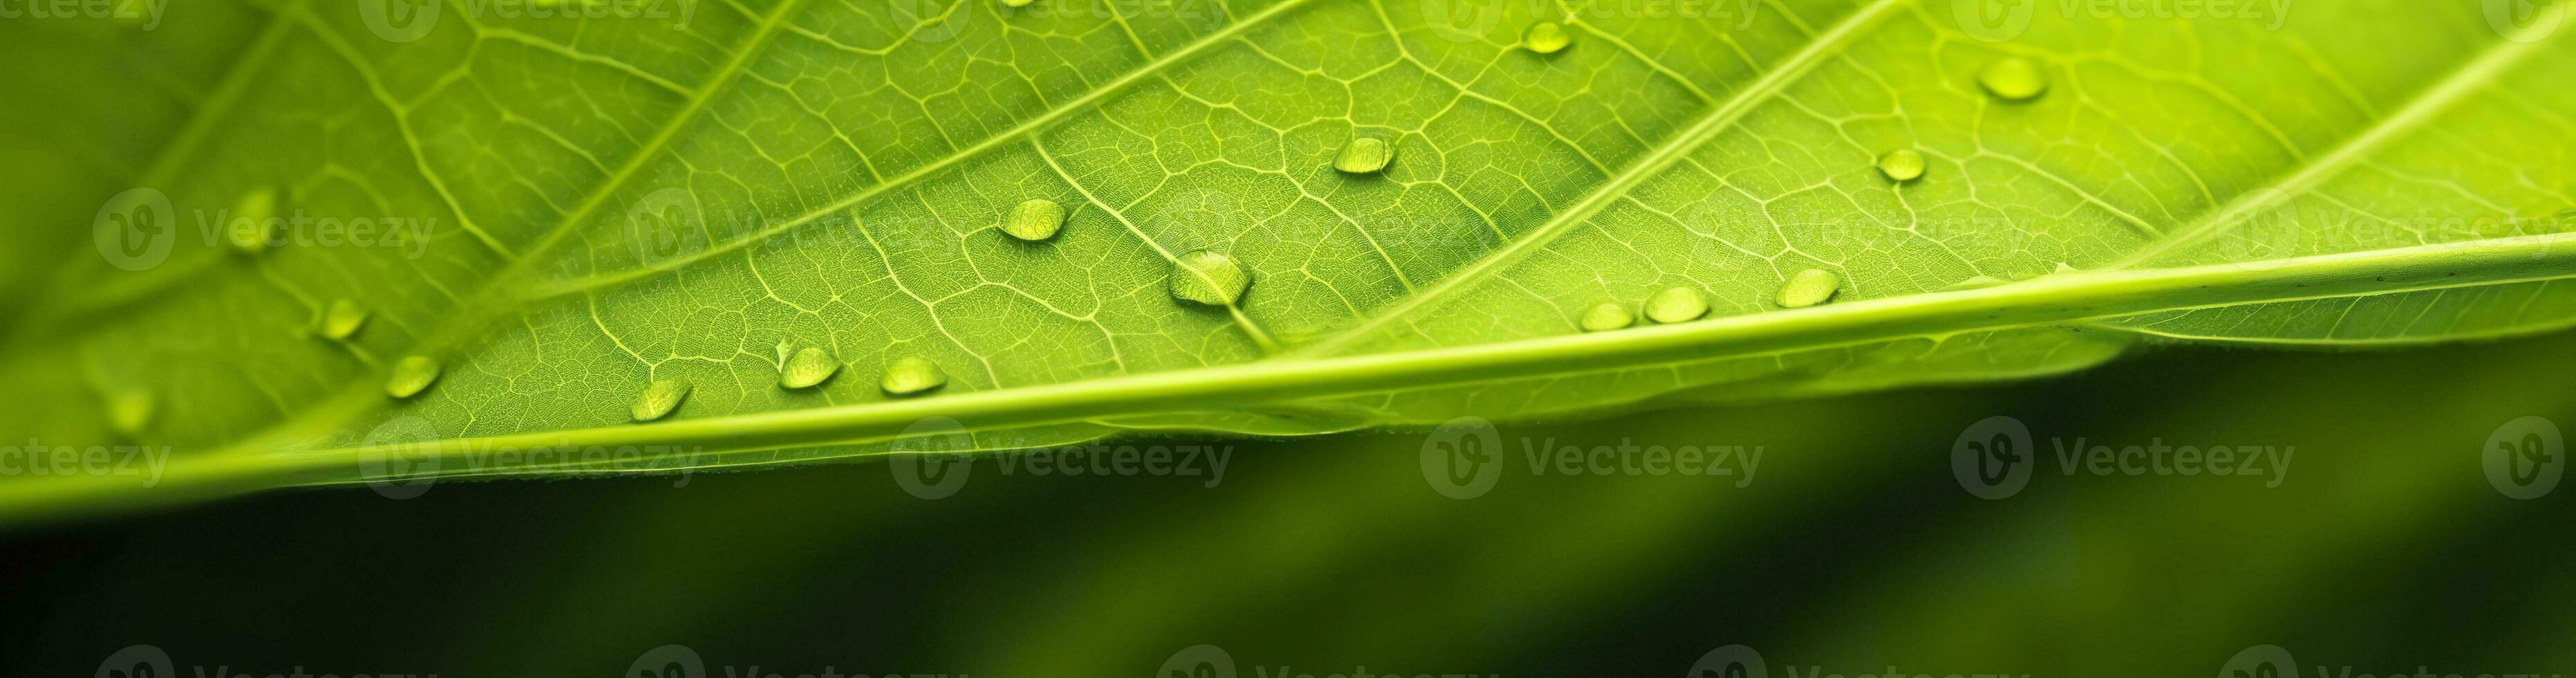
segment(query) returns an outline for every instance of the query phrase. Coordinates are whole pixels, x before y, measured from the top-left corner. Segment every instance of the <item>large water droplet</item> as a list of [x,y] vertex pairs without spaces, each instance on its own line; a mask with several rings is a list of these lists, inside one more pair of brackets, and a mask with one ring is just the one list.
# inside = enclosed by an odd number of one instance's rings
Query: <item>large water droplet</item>
[[1235,259],[1225,254],[1209,250],[1197,250],[1178,257],[1179,270],[1174,271],[1167,282],[1170,294],[1179,299],[1212,306],[1230,306],[1238,301],[1250,284],[1250,276]]
[[887,394],[897,396],[913,395],[941,387],[947,382],[947,377],[937,364],[927,359],[915,356],[907,356],[896,360],[888,366],[881,378],[881,387]]
[[2009,57],[1991,64],[1979,74],[1978,80],[1982,87],[1995,96],[2012,101],[2025,101],[2043,94],[2049,86],[2047,77],[2038,64],[2028,59],[2019,57]]
[[226,228],[227,242],[237,250],[246,253],[258,253],[267,249],[275,235],[275,225],[272,221],[276,214],[278,196],[275,188],[261,187],[250,190],[241,196],[227,215]]
[[1644,305],[1644,315],[1654,322],[1667,324],[1685,322],[1703,317],[1710,309],[1704,297],[1697,289],[1685,287],[1673,287],[1654,294]]
[[370,316],[370,312],[352,300],[343,298],[333,302],[326,310],[320,324],[320,332],[324,337],[334,340],[344,340],[349,338],[362,328]]
[[1543,54],[1551,54],[1562,50],[1570,45],[1571,37],[1562,25],[1554,22],[1538,22],[1526,28],[1522,37],[1523,46],[1533,52]]
[[396,363],[385,382],[384,391],[393,398],[407,399],[424,391],[440,377],[442,368],[439,362],[429,357],[414,355],[405,357]]
[[1382,138],[1362,136],[1350,140],[1334,160],[1334,168],[1342,173],[1367,174],[1381,172],[1392,160],[1393,146]]
[[1067,218],[1067,209],[1060,204],[1046,199],[1032,199],[1019,204],[1011,212],[1001,229],[1011,236],[1020,240],[1033,242],[1045,240],[1056,235]]
[[1776,295],[1775,301],[1784,308],[1801,308],[1813,306],[1828,302],[1838,293],[1839,277],[1833,272],[1820,269],[1808,269],[1793,275]]
[[1584,332],[1601,332],[1625,328],[1634,324],[1635,318],[1632,312],[1625,306],[1617,303],[1602,303],[1589,310],[1578,322]]
[[689,384],[675,380],[656,380],[638,393],[630,407],[633,421],[646,422],[662,419],[672,413],[691,391]]
[[150,390],[138,387],[115,390],[106,397],[110,425],[118,432],[128,435],[138,435],[150,424],[156,409],[156,400]]
[[821,348],[805,347],[798,350],[788,357],[781,370],[780,385],[789,389],[802,389],[819,385],[834,375],[840,368],[840,364]]
[[1919,178],[1925,173],[1927,167],[1925,158],[1917,151],[1912,149],[1898,149],[1882,156],[1877,163],[1877,169],[1890,180],[1901,183]]

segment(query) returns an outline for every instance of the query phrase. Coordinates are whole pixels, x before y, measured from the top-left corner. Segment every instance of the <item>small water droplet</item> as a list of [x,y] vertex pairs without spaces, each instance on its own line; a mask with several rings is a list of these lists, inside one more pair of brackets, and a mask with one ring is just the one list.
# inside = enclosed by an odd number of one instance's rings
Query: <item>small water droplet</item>
[[370,312],[352,300],[343,298],[333,302],[325,312],[319,328],[322,336],[334,340],[344,340],[350,338],[366,323],[370,316]]
[[1616,303],[1602,303],[1589,310],[1580,320],[1580,328],[1586,332],[1601,332],[1626,328],[1634,324],[1635,318],[1626,306]]
[[109,421],[117,432],[128,435],[140,434],[150,423],[155,413],[156,401],[150,390],[138,387],[116,390],[107,397]]
[[1526,28],[1522,37],[1523,46],[1533,52],[1541,54],[1551,54],[1562,50],[1570,45],[1571,37],[1562,25],[1554,22],[1537,22]]
[[840,369],[840,364],[820,348],[804,347],[790,355],[781,370],[780,385],[789,389],[803,389],[818,385],[829,379]]
[[647,422],[660,419],[672,413],[692,390],[689,384],[675,380],[656,380],[638,393],[631,406],[632,419],[637,422]]
[[1011,236],[1020,240],[1033,242],[1046,240],[1056,235],[1067,218],[1067,209],[1058,203],[1047,199],[1032,199],[1019,204],[1011,211],[1001,229]]
[[1168,281],[1169,294],[1179,299],[1212,306],[1231,306],[1239,300],[1250,284],[1250,276],[1235,259],[1225,254],[1209,250],[1197,250],[1178,257],[1179,270],[1174,271]]
[[274,188],[262,187],[250,190],[241,196],[227,215],[226,228],[226,241],[238,251],[255,254],[266,250],[275,236],[276,225],[273,220],[276,215],[277,193]]
[[1342,172],[1356,174],[1367,174],[1381,172],[1392,160],[1393,146],[1379,137],[1360,136],[1350,140],[1334,160],[1334,168]]
[[1644,305],[1644,315],[1653,322],[1667,324],[1685,322],[1700,318],[1710,310],[1704,297],[1697,289],[1685,287],[1673,287],[1654,294]]
[[1017,8],[1025,7],[1031,4],[1034,0],[1000,0],[1005,7]]
[[1804,308],[1829,302],[1839,291],[1839,277],[1833,272],[1820,269],[1808,269],[1793,275],[1776,295],[1775,301],[1784,308]]
[[2045,93],[2049,85],[2047,77],[2038,64],[2028,59],[2019,57],[2009,57],[1991,64],[1978,75],[1978,82],[1994,96],[2011,101],[2027,101]]
[[1883,175],[1892,181],[1901,182],[1911,181],[1922,176],[1926,170],[1926,159],[1917,151],[1909,148],[1892,151],[1879,158],[1877,168]]
[[402,358],[393,368],[384,386],[385,393],[396,399],[407,399],[424,391],[440,377],[442,368],[439,362],[429,357],[414,355]]
[[888,366],[881,378],[881,387],[887,394],[895,396],[913,395],[941,387],[947,382],[947,377],[937,364],[927,359],[915,356],[907,356],[896,360]]

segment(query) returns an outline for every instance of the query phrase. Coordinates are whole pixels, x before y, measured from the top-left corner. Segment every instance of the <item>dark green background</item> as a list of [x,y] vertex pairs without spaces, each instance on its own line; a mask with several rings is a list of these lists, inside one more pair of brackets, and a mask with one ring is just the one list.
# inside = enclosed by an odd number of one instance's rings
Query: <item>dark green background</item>
[[[1667,411],[1594,422],[1503,426],[1510,467],[1490,494],[1463,502],[1436,495],[1418,471],[1419,433],[1374,433],[1295,441],[1241,441],[1223,484],[1205,489],[1194,478],[1001,476],[984,463],[958,496],[930,502],[903,493],[875,463],[672,478],[443,484],[416,500],[391,501],[365,489],[305,490],[8,533],[0,650],[13,675],[90,675],[110,652],[137,642],[166,648],[185,677],[198,665],[254,674],[403,672],[457,676],[616,676],[643,651],[670,642],[694,647],[717,677],[733,671],[1004,676],[1149,675],[1179,648],[1208,642],[1227,648],[1247,678],[1276,665],[1311,674],[1679,675],[1712,647],[1749,643],[1782,672],[1947,674],[2212,675],[2239,649],[2270,642],[2291,650],[2304,673],[2574,673],[2576,489],[2520,502],[2486,483],[2477,450],[2503,421],[2532,413],[2576,423],[2576,336],[2406,352],[2328,354],[2165,348],[2074,377],[2007,385],[1915,390],[1748,408]],[[2045,455],[2056,436],[2109,444],[2296,445],[2281,487],[2246,478],[2060,476],[2051,456],[2020,495],[1996,502],[1970,497],[1951,477],[1948,450],[1965,425],[1995,413],[2027,421]],[[1750,487],[1702,477],[1533,477],[1519,459],[1522,436],[1576,444],[1762,444],[1764,460]]]

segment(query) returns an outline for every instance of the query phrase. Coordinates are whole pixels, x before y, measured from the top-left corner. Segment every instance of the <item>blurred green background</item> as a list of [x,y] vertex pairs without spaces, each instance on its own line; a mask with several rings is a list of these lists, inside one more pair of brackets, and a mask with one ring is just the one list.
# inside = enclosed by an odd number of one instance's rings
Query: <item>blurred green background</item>
[[[696,651],[712,676],[759,674],[1150,675],[1178,650],[1203,643],[1225,648],[1243,676],[1290,674],[1681,675],[1706,651],[1737,642],[1759,650],[1775,674],[1846,674],[2210,675],[2249,645],[2278,644],[2326,675],[2563,673],[2576,666],[2571,491],[2511,500],[2486,481],[2477,451],[2499,424],[2526,414],[2576,422],[2576,335],[2410,352],[2333,354],[2162,348],[2075,377],[2008,385],[1907,391],[1739,409],[1664,411],[1599,422],[1502,426],[1508,466],[1490,493],[1462,501],[1436,494],[1420,472],[1421,433],[1374,433],[1289,441],[1239,441],[1221,484],[1175,477],[1003,476],[981,462],[957,496],[927,501],[903,492],[878,463],[675,478],[440,484],[418,499],[390,500],[364,488],[276,492],[172,511],[18,530],[5,536],[1,652],[13,675],[92,675],[109,654],[138,642],[166,649],[179,670],[521,676],[621,675],[646,650],[676,642]],[[1534,476],[1519,456],[1523,437],[1563,444],[1762,445],[1766,455],[1749,485],[1709,477]],[[2264,478],[2060,475],[2050,439],[2095,443],[2296,446],[2278,488]],[[1951,475],[1950,448],[1968,424],[1999,413],[2026,421],[2045,456],[2026,490],[2004,500],[1975,499]]]

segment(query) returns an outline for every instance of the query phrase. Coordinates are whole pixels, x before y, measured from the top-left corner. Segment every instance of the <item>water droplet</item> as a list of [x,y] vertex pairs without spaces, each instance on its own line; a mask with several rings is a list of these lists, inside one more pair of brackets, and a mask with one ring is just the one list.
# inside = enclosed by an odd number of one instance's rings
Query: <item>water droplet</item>
[[1533,52],[1541,54],[1551,54],[1562,50],[1570,45],[1571,37],[1561,24],[1553,22],[1539,22],[1528,26],[1522,37],[1523,46]]
[[397,399],[407,399],[424,391],[440,377],[442,369],[440,363],[429,357],[413,355],[403,358],[395,364],[384,386],[385,393]]
[[675,380],[656,380],[638,394],[631,405],[632,419],[637,422],[647,422],[660,419],[672,413],[691,391],[689,384]]
[[1666,324],[1685,322],[1703,317],[1710,309],[1704,297],[1698,290],[1686,287],[1673,287],[1657,293],[1648,299],[1644,307],[1644,315],[1654,322]]
[[887,394],[897,396],[913,395],[941,387],[947,382],[947,377],[937,364],[927,359],[914,356],[907,356],[896,360],[888,366],[881,378],[881,387]]
[[2043,94],[2049,86],[2047,77],[2038,64],[2026,58],[2010,57],[1991,64],[1978,75],[1978,82],[1994,96],[2011,101],[2026,101]]
[[1005,7],[1017,8],[1025,7],[1031,4],[1034,0],[1000,0]]
[[107,398],[109,421],[116,431],[128,435],[139,434],[149,425],[155,413],[156,401],[151,391],[139,387],[117,390],[111,393]]
[[1011,236],[1020,240],[1033,242],[1045,240],[1057,234],[1067,217],[1067,209],[1060,204],[1046,199],[1032,199],[1019,204],[1011,212],[1001,229]]
[[1335,159],[1334,168],[1342,173],[1367,174],[1381,172],[1392,160],[1393,146],[1382,138],[1362,136],[1351,139]]
[[1634,324],[1635,317],[1625,306],[1617,303],[1602,303],[1589,310],[1580,320],[1581,330],[1588,332],[1602,332],[1625,328]]
[[253,189],[240,197],[227,215],[226,228],[227,242],[237,250],[246,253],[258,253],[268,248],[275,235],[276,223],[272,222],[276,214],[277,193],[274,188],[262,187]]
[[326,310],[321,322],[320,331],[324,337],[334,340],[344,340],[354,335],[366,322],[370,316],[370,312],[352,300],[343,298],[335,301]]
[[1808,269],[1793,275],[1777,294],[1775,300],[1783,308],[1804,308],[1829,302],[1838,292],[1840,278],[1833,272],[1820,269]]
[[780,385],[789,389],[801,389],[815,386],[829,379],[840,369],[840,364],[820,348],[804,347],[790,355],[781,370]]
[[1225,254],[1209,250],[1198,250],[1180,256],[1177,262],[1181,269],[1173,272],[1168,281],[1169,292],[1176,298],[1196,303],[1214,306],[1230,306],[1239,300],[1250,284],[1250,276],[1235,259]]
[[1911,149],[1899,149],[1885,154],[1878,160],[1877,169],[1891,181],[1900,182],[1910,181],[1920,177],[1926,172],[1926,160],[1918,151]]

